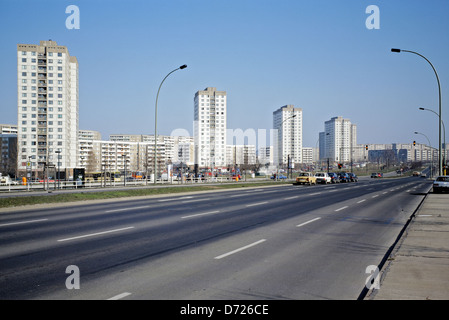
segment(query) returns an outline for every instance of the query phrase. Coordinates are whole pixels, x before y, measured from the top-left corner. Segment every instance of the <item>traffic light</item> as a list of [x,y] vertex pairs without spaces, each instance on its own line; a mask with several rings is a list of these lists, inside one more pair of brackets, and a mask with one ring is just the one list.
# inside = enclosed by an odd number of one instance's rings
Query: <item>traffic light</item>
[[342,168],[342,164],[340,163],[338,163],[338,168],[341,169]]
[[365,145],[365,150],[368,150],[368,145]]
[[413,141],[413,146],[416,146],[416,141]]

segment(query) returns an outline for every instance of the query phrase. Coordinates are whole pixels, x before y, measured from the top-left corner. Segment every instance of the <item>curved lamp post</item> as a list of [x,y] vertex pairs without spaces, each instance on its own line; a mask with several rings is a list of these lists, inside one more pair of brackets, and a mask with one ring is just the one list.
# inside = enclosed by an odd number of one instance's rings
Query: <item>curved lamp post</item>
[[436,76],[438,85],[439,93],[439,114],[438,112],[439,120],[439,147],[438,145],[439,153],[439,175],[442,175],[442,171],[443,167],[442,158],[441,128],[442,120],[442,114],[441,93],[441,87],[440,82],[437,71],[436,70],[431,62],[424,56],[416,52],[407,50],[404,50],[392,48],[390,52],[399,53],[403,52],[410,53],[411,53],[419,56],[426,60],[429,63],[433,70]]
[[159,87],[156,98],[155,111],[155,130],[154,137],[155,141],[154,152],[154,184],[156,184],[157,180],[157,110],[158,96],[162,85],[168,76],[174,72],[178,70],[187,68],[187,65],[183,65],[167,74],[163,80],[162,81]]
[[431,144],[429,139],[425,134],[418,132],[414,132],[415,134],[419,134],[425,136],[428,141],[430,147],[431,155],[431,160],[430,173],[430,177],[431,179],[433,175],[432,175],[433,159],[433,152]]
[[[443,160],[446,156],[446,142],[445,137],[446,139],[445,129],[445,125],[443,119],[441,122],[443,129],[443,141],[445,153],[443,157]],[[419,110],[424,110],[429,111],[437,115],[438,116],[439,116],[438,113],[437,113],[434,111],[433,110],[421,107],[419,107]]]

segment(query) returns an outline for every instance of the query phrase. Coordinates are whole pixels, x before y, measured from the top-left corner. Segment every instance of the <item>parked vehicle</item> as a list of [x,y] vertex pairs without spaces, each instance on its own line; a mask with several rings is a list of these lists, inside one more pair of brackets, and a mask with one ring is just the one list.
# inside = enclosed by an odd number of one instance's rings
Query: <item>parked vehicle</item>
[[275,175],[271,176],[271,179],[276,179],[277,176],[277,179],[286,179],[288,178],[284,175],[280,174],[276,176]]
[[346,173],[339,173],[339,180],[341,183],[350,182],[350,178],[348,174]]
[[358,177],[353,173],[348,173],[348,175],[350,179],[351,182],[356,182],[358,181]]
[[331,180],[331,183],[339,183],[339,178],[337,174],[335,173],[330,173],[328,174]]
[[318,183],[322,183],[326,184],[331,183],[331,178],[328,174],[328,173],[323,172],[319,172],[315,174],[317,184]]
[[449,176],[439,176],[434,180],[433,185],[433,192],[436,193],[445,192],[449,191]]
[[371,178],[382,178],[383,176],[383,174],[381,173],[372,173],[371,176]]
[[317,178],[310,172],[301,172],[296,179],[296,182],[293,184],[301,184],[316,185],[317,181]]

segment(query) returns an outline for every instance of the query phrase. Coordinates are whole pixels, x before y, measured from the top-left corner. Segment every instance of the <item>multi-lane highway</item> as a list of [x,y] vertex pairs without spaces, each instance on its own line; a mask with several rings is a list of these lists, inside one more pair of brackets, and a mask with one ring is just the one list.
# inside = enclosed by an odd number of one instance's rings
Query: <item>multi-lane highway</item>
[[370,274],[368,268],[379,264],[431,186],[428,180],[411,177],[396,179],[363,179],[356,183],[309,186],[285,185],[281,186],[142,198],[137,200],[108,201],[30,210],[0,210],[0,299],[282,299],[357,299],[363,289]]

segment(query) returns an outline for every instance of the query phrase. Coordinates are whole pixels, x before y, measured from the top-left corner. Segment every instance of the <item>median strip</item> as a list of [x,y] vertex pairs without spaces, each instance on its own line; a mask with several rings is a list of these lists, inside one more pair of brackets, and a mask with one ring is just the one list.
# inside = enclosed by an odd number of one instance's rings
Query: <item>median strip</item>
[[213,258],[218,260],[228,256],[244,250],[259,244],[266,241],[266,239],[262,239],[253,243],[237,249]]
[[95,233],[84,235],[68,238],[56,240],[59,242],[67,241],[72,240],[88,237],[89,237],[106,234],[109,233],[117,232],[134,228],[133,226],[129,227],[123,228],[111,230]]

